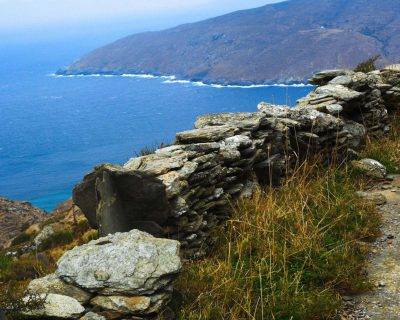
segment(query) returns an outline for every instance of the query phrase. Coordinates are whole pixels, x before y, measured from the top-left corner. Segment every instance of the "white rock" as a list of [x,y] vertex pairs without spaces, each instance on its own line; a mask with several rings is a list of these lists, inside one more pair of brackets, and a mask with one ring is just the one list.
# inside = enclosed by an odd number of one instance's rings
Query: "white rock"
[[[45,300],[44,304],[42,308],[38,310],[32,310],[25,313],[27,316],[40,318],[43,317],[52,317],[62,319],[74,319],[80,316],[86,309],[75,299],[70,297],[56,294],[43,294],[39,297]],[[27,297],[23,299],[25,303],[29,302],[31,298]]]
[[106,320],[106,318],[93,312],[90,312],[84,315],[84,316],[79,319],[81,320]]

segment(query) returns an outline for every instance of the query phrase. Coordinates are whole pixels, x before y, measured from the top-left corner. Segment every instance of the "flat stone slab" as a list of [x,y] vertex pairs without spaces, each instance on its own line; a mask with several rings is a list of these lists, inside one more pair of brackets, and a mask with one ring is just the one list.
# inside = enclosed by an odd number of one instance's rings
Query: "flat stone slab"
[[222,140],[226,138],[234,136],[239,130],[234,127],[226,125],[220,126],[212,126],[181,132],[176,134],[176,138],[178,143],[195,143],[210,142],[214,142]]

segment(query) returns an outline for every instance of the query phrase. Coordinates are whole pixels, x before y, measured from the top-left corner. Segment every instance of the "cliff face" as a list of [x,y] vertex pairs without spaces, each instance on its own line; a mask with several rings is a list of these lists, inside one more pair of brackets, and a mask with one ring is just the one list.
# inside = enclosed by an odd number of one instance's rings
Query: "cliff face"
[[145,73],[175,75],[180,78],[214,83],[237,84],[287,82],[302,82],[308,79],[315,71],[332,68],[353,67],[359,62],[379,53],[386,62],[400,59],[400,2],[396,0],[293,0],[249,10],[244,10],[201,22],[184,25],[164,31],[138,34],[133,35],[96,50],[81,59],[60,73],[68,74],[93,73]]
[[29,226],[42,220],[46,217],[46,213],[41,210],[32,206],[32,205],[26,202],[22,202],[14,201],[3,198],[0,197],[0,248],[6,245],[8,241],[19,235],[22,232]]

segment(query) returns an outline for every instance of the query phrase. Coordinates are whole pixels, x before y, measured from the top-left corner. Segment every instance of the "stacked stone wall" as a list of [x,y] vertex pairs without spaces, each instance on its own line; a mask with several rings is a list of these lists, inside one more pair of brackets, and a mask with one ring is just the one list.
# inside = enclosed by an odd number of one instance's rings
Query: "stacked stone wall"
[[316,154],[328,161],[332,156],[332,150],[340,158],[351,157],[364,143],[367,135],[382,136],[389,131],[389,115],[400,105],[399,71],[389,70],[376,71],[366,74],[343,70],[335,70],[317,73],[310,81],[317,86],[307,97],[300,99],[295,107],[277,106],[261,103],[255,113],[225,113],[201,116],[196,120],[195,129],[177,133],[174,145],[156,150],[154,154],[133,158],[122,166],[106,164],[96,167],[74,190],[74,201],[83,211],[93,227],[98,228],[102,235],[139,229],[157,236],[179,240],[185,256],[193,259],[202,256],[213,241],[212,230],[229,217],[229,202],[241,196],[249,196],[261,184],[278,185],[283,177],[289,174],[296,163]]

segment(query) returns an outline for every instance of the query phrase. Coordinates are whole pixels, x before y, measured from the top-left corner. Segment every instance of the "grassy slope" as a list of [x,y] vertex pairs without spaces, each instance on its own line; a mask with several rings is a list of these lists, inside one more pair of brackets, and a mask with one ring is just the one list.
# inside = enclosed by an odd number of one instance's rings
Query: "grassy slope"
[[[304,165],[278,190],[259,191],[251,200],[242,200],[233,206],[233,217],[218,235],[225,235],[213,251],[213,255],[199,262],[188,263],[185,267],[184,275],[178,280],[177,287],[183,294],[183,304],[180,319],[223,319],[227,320],[246,319],[335,319],[341,303],[341,294],[368,290],[370,286],[363,271],[368,247],[366,243],[379,234],[380,218],[374,206],[357,197],[356,192],[370,182],[364,180],[346,166],[327,169],[309,163]],[[392,173],[398,172],[400,163],[400,122],[397,116],[390,137],[377,141],[369,141],[363,155],[383,162]]]

